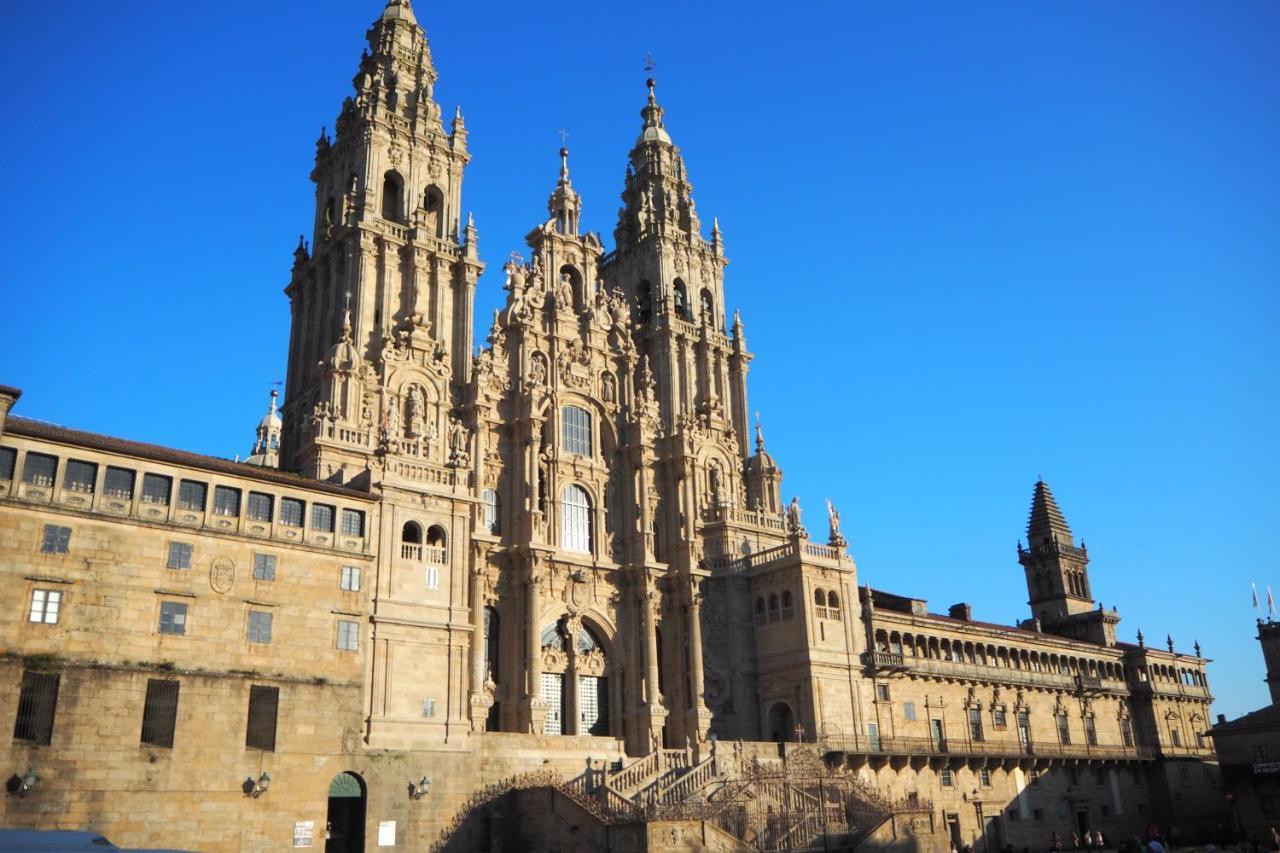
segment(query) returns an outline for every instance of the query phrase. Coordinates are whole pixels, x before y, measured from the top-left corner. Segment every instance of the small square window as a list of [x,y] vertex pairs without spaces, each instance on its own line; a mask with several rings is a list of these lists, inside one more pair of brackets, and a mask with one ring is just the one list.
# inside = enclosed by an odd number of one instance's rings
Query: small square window
[[179,488],[178,505],[179,509],[201,512],[205,510],[207,498],[207,484],[195,481],[181,480]]
[[359,639],[359,623],[354,621],[346,620],[339,620],[337,624],[337,649],[345,651],[357,651]]
[[240,506],[241,494],[240,490],[231,487],[217,486],[215,490],[213,511],[215,515],[231,517],[238,517],[240,513]]
[[273,498],[269,495],[257,492],[250,492],[248,498],[246,509],[246,516],[249,520],[265,522],[272,522]]
[[272,555],[257,553],[254,557],[253,577],[258,580],[275,580],[276,557]]
[[436,712],[436,699],[425,699],[423,702],[423,717],[434,717]]
[[362,537],[364,534],[364,512],[350,509],[344,509],[342,513],[342,534],[345,536]]
[[311,525],[313,530],[317,532],[331,533],[334,532],[334,522],[335,512],[334,507],[321,504],[313,504],[312,509],[312,518]]
[[160,613],[159,632],[163,634],[184,635],[187,621],[188,604],[163,600],[160,607]]
[[890,697],[890,690],[888,685],[884,684],[876,684],[876,696],[878,701],[889,701]]
[[29,621],[33,623],[54,624],[58,622],[62,596],[62,592],[57,590],[41,589],[34,589],[29,615]]
[[1002,730],[1006,729],[1007,725],[1007,715],[1005,709],[993,709],[993,726],[995,729]]
[[340,574],[340,589],[346,591],[359,591],[360,587],[360,568],[351,566],[342,566]]
[[190,569],[191,565],[193,550],[193,545],[189,543],[171,542],[169,545],[168,559],[166,564],[167,568],[181,570]]
[[172,485],[172,479],[166,476],[148,473],[144,475],[141,499],[142,503],[167,506],[169,504]]
[[303,527],[305,505],[303,501],[290,498],[282,498],[280,502],[280,513],[279,520],[281,525],[291,527]]
[[903,707],[904,719],[908,721],[913,721],[917,719],[916,714],[916,708],[915,703],[911,701],[903,702]]
[[250,610],[248,615],[247,638],[248,642],[265,644],[271,642],[273,614],[267,611]]
[[942,787],[952,787],[954,782],[951,769],[947,768],[943,768],[940,772],[940,779]]
[[41,551],[47,553],[67,554],[69,550],[69,542],[71,534],[71,528],[57,525],[44,525],[44,537]]

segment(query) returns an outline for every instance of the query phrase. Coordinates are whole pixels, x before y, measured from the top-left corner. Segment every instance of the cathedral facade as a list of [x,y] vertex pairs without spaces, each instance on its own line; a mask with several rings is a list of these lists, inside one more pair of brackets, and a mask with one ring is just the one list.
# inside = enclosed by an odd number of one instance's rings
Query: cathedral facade
[[[613,247],[580,227],[582,200],[572,185],[567,149],[543,219],[526,236],[530,257],[505,264],[506,297],[477,352],[473,304],[482,264],[474,224],[461,216],[468,133],[460,112],[445,127],[429,45],[408,0],[390,0],[376,22],[332,134],[317,140],[314,237],[297,248],[287,293],[292,313],[285,404],[264,416],[248,463],[232,463],[8,416],[20,392],[0,388],[0,533],[6,681],[0,712],[15,723],[6,824],[92,828],[123,842],[202,849],[491,847],[510,835],[492,801],[541,789],[591,845],[794,849],[837,842],[1034,846],[1095,830],[1114,836],[1179,823],[1184,832],[1213,827],[1222,808],[1208,724],[1210,696],[1202,655],[1117,640],[1118,613],[1095,603],[1088,561],[1045,483],[1035,484],[1026,545],[1018,548],[1032,610],[1018,626],[975,622],[968,604],[933,614],[925,600],[861,586],[833,506],[813,537],[797,500],[782,500],[781,471],[747,413],[748,344],[741,319],[725,311],[725,244],[714,222],[706,238],[683,160],[667,129],[652,79],[627,165]],[[838,816],[796,780],[816,772],[854,785]],[[823,817],[817,822],[776,825],[774,805]],[[528,808],[528,834],[556,834]],[[642,828],[677,820],[663,840]]]

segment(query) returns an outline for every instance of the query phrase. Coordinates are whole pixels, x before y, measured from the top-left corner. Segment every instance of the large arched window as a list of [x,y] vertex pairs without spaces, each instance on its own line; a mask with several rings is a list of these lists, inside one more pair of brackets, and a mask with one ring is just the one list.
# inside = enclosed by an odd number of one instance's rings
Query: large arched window
[[422,560],[422,528],[416,522],[410,521],[404,524],[402,530],[402,558],[417,561]]
[[571,484],[563,490],[561,503],[562,523],[562,547],[567,550],[588,553],[592,550],[591,502],[587,492],[580,486]]
[[482,513],[481,518],[481,531],[492,535],[499,535],[501,531],[499,510],[500,504],[499,494],[496,490],[487,488],[482,491],[481,498]]
[[709,325],[714,323],[714,318],[713,297],[708,289],[702,289],[700,297],[700,321]]
[[652,289],[650,283],[646,280],[642,280],[638,286],[636,293],[639,318],[639,323],[643,325],[648,322],[652,314]]
[[403,180],[400,175],[393,170],[387,172],[384,177],[382,193],[382,215],[384,219],[398,222],[402,221],[403,216],[402,209]]
[[676,314],[682,319],[688,320],[691,319],[691,314],[687,289],[683,281],[676,279],[674,283],[674,306]]
[[439,239],[444,239],[444,196],[438,187],[432,185],[427,187],[424,194],[423,207],[426,215],[425,228],[428,234]]
[[576,406],[564,406],[561,411],[562,421],[562,446],[566,452],[589,457],[592,453],[592,423],[591,416],[586,410]]

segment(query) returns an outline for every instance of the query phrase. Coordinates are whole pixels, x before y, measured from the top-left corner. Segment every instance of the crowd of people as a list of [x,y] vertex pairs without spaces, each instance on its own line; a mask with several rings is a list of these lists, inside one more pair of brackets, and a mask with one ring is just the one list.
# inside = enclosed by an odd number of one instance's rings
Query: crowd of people
[[[1220,846],[1211,843],[1187,847],[1179,845],[1177,826],[1170,826],[1166,834],[1154,826],[1149,828],[1146,840],[1136,834],[1123,839],[1113,848],[1119,853],[1212,853],[1280,853],[1280,831],[1275,826],[1269,829],[1268,838],[1261,840],[1244,840]],[[1100,830],[1086,830],[1082,836],[1076,832],[1072,832],[1066,841],[1056,832],[1051,833],[1047,853],[1061,853],[1064,849],[1097,853],[1109,849],[1107,840]],[[970,845],[957,846],[954,841],[951,846],[951,853],[974,853],[974,848]],[[1001,853],[1017,853],[1013,844],[1006,844]],[[1024,848],[1022,853],[1032,853],[1031,848]]]

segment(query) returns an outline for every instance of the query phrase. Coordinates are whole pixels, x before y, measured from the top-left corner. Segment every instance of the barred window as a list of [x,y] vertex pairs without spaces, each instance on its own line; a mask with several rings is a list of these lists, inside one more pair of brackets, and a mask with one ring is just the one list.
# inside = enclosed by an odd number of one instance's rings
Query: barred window
[[255,553],[254,560],[253,577],[258,580],[275,580],[276,558],[274,555]]
[[144,475],[141,498],[142,503],[168,506],[172,487],[172,479],[166,476],[148,473]]
[[303,501],[290,498],[282,498],[280,502],[280,511],[279,520],[282,525],[292,527],[303,527],[305,505]]
[[53,485],[56,474],[58,459],[54,456],[39,453],[27,452],[23,468],[23,482],[32,485],[48,487]]
[[339,620],[337,624],[337,649],[344,651],[357,651],[359,638],[359,623],[355,621],[345,620]]
[[33,623],[56,624],[59,620],[59,614],[62,596],[62,592],[57,590],[41,589],[34,589],[32,596],[32,601],[29,614],[29,621]]
[[592,548],[591,503],[587,492],[580,486],[571,484],[564,489],[561,502],[562,522],[562,547],[567,550],[589,553]]
[[94,490],[97,473],[97,464],[73,459],[67,461],[65,468],[63,488],[70,491],[92,494]]
[[364,534],[364,513],[358,510],[344,509],[342,512],[342,526],[341,531],[343,535],[348,536],[362,537]]
[[240,513],[240,506],[241,494],[239,489],[218,485],[215,489],[213,511],[215,515],[234,517],[238,517]]
[[271,642],[271,637],[273,614],[267,611],[250,610],[248,615],[247,638],[248,642],[265,644]]
[[64,554],[68,553],[71,528],[57,525],[44,525],[44,537],[41,550],[45,553],[55,553]]
[[248,709],[246,737],[246,747],[271,751],[275,750],[279,694],[279,688],[251,684]]
[[500,521],[499,512],[500,500],[498,492],[493,489],[484,489],[481,496],[482,502],[482,510],[481,527],[482,531],[491,535],[498,535],[500,531]]
[[160,606],[160,613],[159,632],[163,634],[185,635],[188,607],[186,603],[163,601]]
[[272,522],[273,496],[257,492],[249,492],[246,508],[246,516],[248,520],[267,522]]
[[313,531],[330,533],[334,532],[334,521],[335,509],[331,506],[320,504],[313,504],[311,520],[311,524]]
[[111,497],[126,499],[132,499],[134,490],[135,474],[133,470],[109,466],[106,470],[104,482],[104,494]]
[[149,679],[145,698],[140,743],[165,748],[173,748],[180,685],[177,680]]
[[189,543],[175,542],[169,543],[169,550],[168,559],[166,564],[167,568],[184,570],[190,568],[193,554],[193,545]]
[[33,672],[24,670],[14,731],[14,739],[48,747],[51,742],[60,678],[59,674]]
[[182,480],[179,489],[178,506],[181,509],[201,512],[205,511],[207,496],[207,485],[201,482]]
[[360,568],[352,566],[342,566],[340,574],[340,589],[346,591],[358,591],[360,588]]
[[17,452],[14,448],[6,447],[0,447],[0,480],[12,480],[15,469]]
[[562,442],[565,452],[586,456],[590,456],[592,447],[592,426],[591,415],[584,409],[574,406],[566,406],[561,409],[562,421]]

